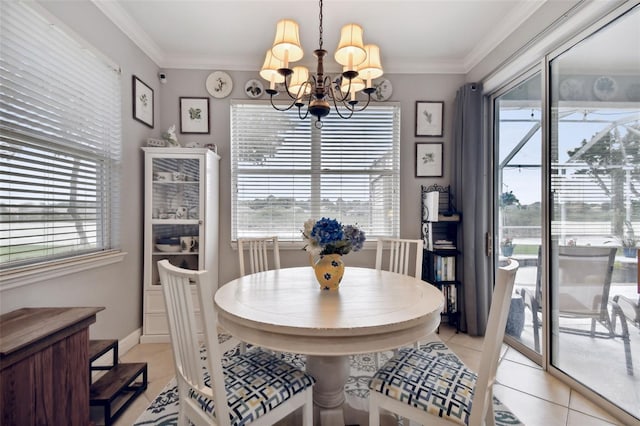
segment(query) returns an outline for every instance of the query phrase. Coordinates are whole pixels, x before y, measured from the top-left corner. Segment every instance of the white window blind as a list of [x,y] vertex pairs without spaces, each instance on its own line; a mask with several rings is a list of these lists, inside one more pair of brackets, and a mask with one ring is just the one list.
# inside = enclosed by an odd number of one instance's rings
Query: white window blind
[[282,241],[299,241],[303,222],[310,218],[332,217],[346,224],[358,224],[371,239],[380,236],[399,236],[399,188],[400,106],[393,103],[372,105],[347,120],[340,119],[334,111],[323,119],[323,128],[317,129],[310,119],[300,121],[296,111],[279,112],[266,103],[238,101],[231,104],[232,238],[266,235],[278,235]]
[[96,51],[86,47],[24,3],[3,2],[0,18],[0,270],[79,255],[119,248],[119,180],[121,160],[121,87],[119,71]]

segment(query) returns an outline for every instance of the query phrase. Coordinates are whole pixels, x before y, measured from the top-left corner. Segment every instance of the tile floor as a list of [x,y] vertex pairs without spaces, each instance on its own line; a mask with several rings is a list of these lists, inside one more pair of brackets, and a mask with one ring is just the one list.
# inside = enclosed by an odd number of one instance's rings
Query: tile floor
[[[513,349],[505,345],[505,352],[499,366],[495,394],[503,402],[528,426],[577,426],[622,425],[622,424],[563,383],[545,372],[539,367]],[[144,394],[140,395],[116,421],[114,426],[131,426],[174,375],[173,361],[169,344],[139,344],[121,357],[121,362],[148,362],[148,388]],[[454,330],[443,324],[439,337],[472,369],[478,370],[482,338],[469,336],[462,333],[456,334]]]

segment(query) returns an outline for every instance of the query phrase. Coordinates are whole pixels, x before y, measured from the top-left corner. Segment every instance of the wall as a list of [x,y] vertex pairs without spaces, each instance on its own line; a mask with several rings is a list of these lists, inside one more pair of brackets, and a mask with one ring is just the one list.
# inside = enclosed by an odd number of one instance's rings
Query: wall
[[123,262],[53,279],[43,282],[3,291],[0,295],[0,312],[5,313],[25,306],[103,306],[107,309],[97,314],[97,322],[89,328],[92,338],[114,338],[121,339],[141,327],[142,296],[142,199],[143,195],[142,172],[143,160],[140,148],[148,136],[158,129],[157,107],[160,103],[156,96],[156,125],[154,131],[132,119],[131,84],[132,73],[137,75],[158,93],[157,66],[145,55],[90,2],[64,2],[46,1],[42,6],[82,38],[102,52],[122,68],[122,132],[123,140],[121,236],[122,251],[128,252]]
[[[451,161],[451,142],[455,92],[464,82],[464,75],[424,75],[397,74],[384,76],[393,84],[393,92],[390,101],[401,102],[401,238],[420,238],[420,185],[436,184],[447,185],[453,172],[453,165]],[[233,79],[233,90],[227,98],[221,99],[210,97],[211,135],[180,135],[179,96],[203,97],[208,95],[205,85],[206,78],[213,70],[164,69],[167,75],[167,83],[160,86],[162,103],[159,107],[160,126],[163,131],[175,123],[179,141],[182,145],[192,141],[216,144],[221,157],[220,196],[220,284],[238,277],[238,253],[231,247],[231,192],[230,169],[230,99],[249,99],[244,93],[244,84],[251,78],[260,78],[256,72],[227,71]],[[440,138],[415,137],[415,104],[416,100],[436,100],[445,102],[444,123],[444,135]],[[416,142],[444,142],[444,176],[440,178],[415,178],[415,146]],[[287,251],[282,257],[282,267],[305,265],[308,260],[301,243]],[[373,249],[350,254],[346,259],[347,265],[374,267],[375,255]],[[260,67],[260,58],[256,58],[256,70]]]
[[[42,6],[122,68],[123,154],[123,168],[121,242],[123,251],[128,253],[123,262],[15,289],[3,291],[0,295],[0,312],[4,313],[25,306],[105,306],[106,310],[98,314],[98,321],[90,329],[93,338],[123,338],[141,327],[142,293],[142,271],[143,157],[140,149],[148,137],[158,137],[173,123],[179,128],[178,101],[179,96],[206,96],[205,79],[212,70],[167,69],[168,82],[162,85],[158,82],[156,65],[89,2],[45,1]],[[529,23],[525,24],[467,75],[407,74],[385,75],[393,83],[393,94],[390,100],[400,102],[402,110],[401,153],[401,238],[420,238],[420,184],[448,184],[454,166],[451,160],[451,142],[455,92],[466,80],[473,81],[482,78],[569,6],[563,2],[547,2]],[[211,98],[211,135],[178,135],[181,142],[196,141],[211,141],[217,144],[222,158],[220,187],[221,195],[220,236],[220,282],[225,282],[237,276],[237,256],[230,243],[229,99],[244,98],[243,87],[248,78],[257,78],[257,72],[229,72],[234,82],[233,93],[226,99]],[[445,101],[443,138],[415,138],[415,100]],[[444,178],[415,178],[415,141],[426,142],[444,142]],[[131,77],[133,73],[153,88],[155,96],[155,128],[151,129],[132,119],[131,94]],[[365,251],[348,255],[348,265],[373,266],[373,251]],[[303,251],[286,252],[282,259],[284,267],[303,264],[308,261]],[[256,58],[256,70],[261,65],[261,58]]]

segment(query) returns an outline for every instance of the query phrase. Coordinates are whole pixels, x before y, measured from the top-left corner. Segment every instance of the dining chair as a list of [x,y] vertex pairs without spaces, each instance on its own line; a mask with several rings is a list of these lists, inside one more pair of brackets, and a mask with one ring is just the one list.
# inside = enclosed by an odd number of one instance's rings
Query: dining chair
[[[313,418],[312,391],[315,379],[301,370],[264,351],[257,349],[223,359],[217,336],[217,313],[213,297],[212,283],[206,270],[197,271],[182,269],[170,264],[166,259],[157,263],[166,306],[170,337],[173,353],[178,386],[179,408],[178,424],[186,425],[188,421],[196,425],[209,425],[213,422],[219,426],[242,425],[271,425],[302,407],[302,425],[312,426]],[[201,354],[201,345],[199,341],[192,292],[194,286],[203,320],[205,355]]]
[[478,426],[483,424],[495,425],[493,406],[493,389],[516,273],[519,266],[517,261],[510,259],[507,265],[498,269],[481,356],[479,373],[475,373],[463,364],[419,349],[408,348],[402,349],[375,373],[369,384],[370,393],[369,400],[370,426],[378,426],[380,422],[380,409],[388,410],[404,418],[406,425],[408,419],[424,424],[437,425],[457,424]]
[[[272,251],[273,269],[280,269],[280,265],[279,244],[277,236],[266,236],[268,237],[238,238],[238,249],[240,276],[261,272],[269,270],[269,252]],[[240,342],[240,352],[245,352],[247,348],[246,342]],[[244,267],[247,262],[248,267]]]
[[[389,250],[389,259],[387,264],[385,261],[386,270],[402,274],[416,277],[421,280],[422,272],[423,250],[424,244],[422,240],[386,238],[379,238],[377,242],[375,269],[379,270],[383,270],[383,250]],[[415,268],[412,272],[410,269],[410,257],[415,245]]]
[[[377,245],[375,267],[376,270],[386,270],[404,275],[411,276],[421,279],[422,275],[423,249],[425,243],[421,240],[386,238],[378,238]],[[411,271],[410,258],[413,251],[415,254],[415,269]],[[375,352],[375,361],[376,367],[380,367],[380,352]],[[383,251],[389,250],[388,262],[383,262]],[[415,342],[415,348],[419,347],[419,342]],[[415,245],[415,251],[411,250]],[[396,349],[393,354],[397,353]]]
[[[238,248],[240,276],[253,273],[266,271],[269,270],[269,251],[272,251],[273,265],[272,269],[280,269],[280,261],[278,236],[268,236],[270,237],[246,238],[238,238]],[[245,268],[245,260],[248,260],[249,269]]]

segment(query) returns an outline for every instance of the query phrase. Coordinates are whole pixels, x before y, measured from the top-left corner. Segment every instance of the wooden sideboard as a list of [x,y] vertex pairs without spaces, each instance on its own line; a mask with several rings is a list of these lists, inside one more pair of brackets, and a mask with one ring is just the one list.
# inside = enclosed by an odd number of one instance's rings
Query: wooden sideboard
[[96,313],[105,308],[99,307],[63,307],[59,308],[22,308],[0,316],[0,424],[7,426],[44,424],[55,425],[90,425],[89,391],[90,387],[89,366],[89,326],[96,321]]

